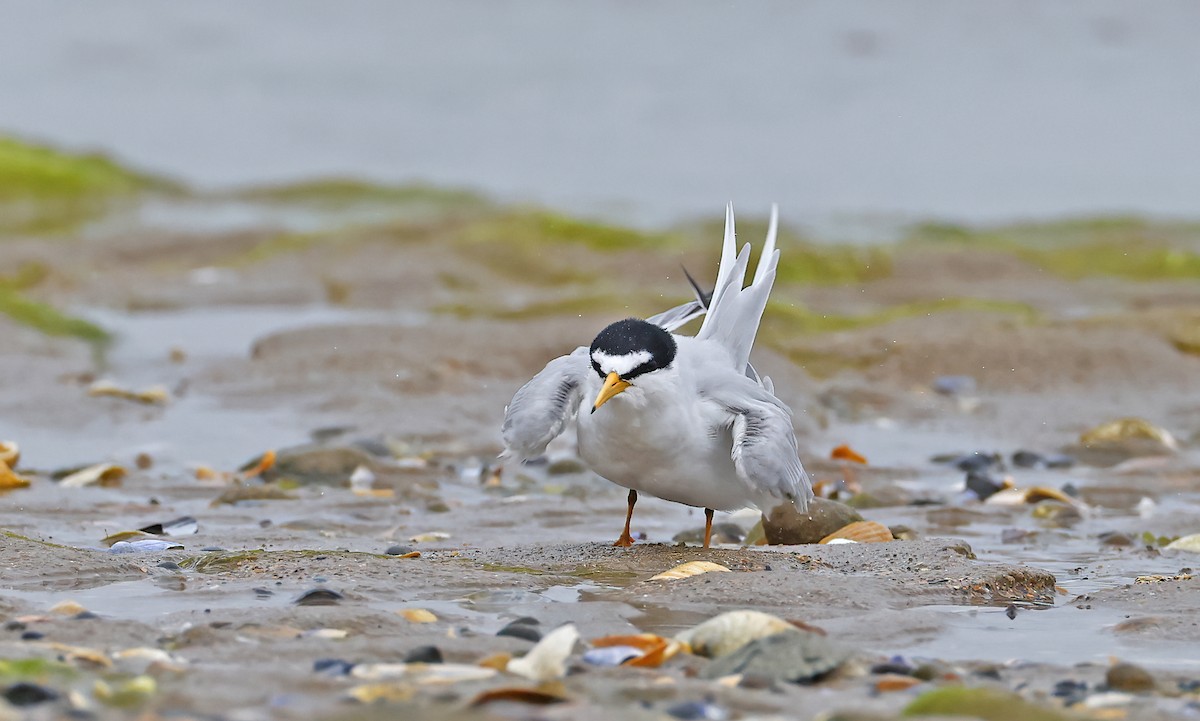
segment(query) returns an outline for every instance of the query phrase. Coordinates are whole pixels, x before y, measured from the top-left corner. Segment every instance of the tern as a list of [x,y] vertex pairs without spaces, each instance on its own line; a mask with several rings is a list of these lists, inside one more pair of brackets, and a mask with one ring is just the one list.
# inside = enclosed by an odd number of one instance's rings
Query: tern
[[[749,357],[774,281],[780,253],[775,248],[778,210],[773,206],[765,245],[749,285],[745,284],[751,245],[736,251],[733,204],[726,207],[723,247],[713,294],[708,299],[692,281],[698,299],[646,319],[622,319],[602,329],[590,344],[553,360],[517,391],[507,408],[501,432],[506,449],[501,457],[527,460],[543,455],[548,444],[574,421],[580,458],[594,473],[629,490],[625,526],[614,546],[631,547],[630,525],[639,492],[705,510],[704,548],[709,548],[714,510],[730,511],[753,506],[765,514],[784,502],[804,513],[813,495],[811,482],[800,461],[790,408],[775,395],[772,382],[749,365]],[[695,337],[672,332],[701,314],[705,317]]]

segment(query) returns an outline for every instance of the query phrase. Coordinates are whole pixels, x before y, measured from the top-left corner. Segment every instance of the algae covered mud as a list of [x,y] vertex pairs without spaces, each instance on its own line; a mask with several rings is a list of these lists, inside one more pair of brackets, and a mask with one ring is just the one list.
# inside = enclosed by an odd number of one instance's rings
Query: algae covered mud
[[[715,266],[720,224],[704,220],[647,233],[438,189],[321,182],[235,193],[198,193],[108,163],[8,141],[0,149],[0,375],[1,484],[0,716],[279,718],[885,718],[948,715],[984,718],[1191,718],[1200,712],[1195,535],[1200,529],[1200,226],[1119,218],[977,228],[914,224],[895,245],[852,249],[785,232],[782,270],[755,357],[796,412],[803,458],[822,490],[825,527],[743,513],[718,518],[721,547],[695,548],[702,513],[649,498],[639,504],[634,549],[610,548],[623,520],[624,492],[581,467],[567,438],[540,465],[498,467],[497,425],[512,391],[541,366],[619,316],[650,314],[689,297],[679,262],[701,275]],[[878,540],[890,542],[804,544],[831,534]]]

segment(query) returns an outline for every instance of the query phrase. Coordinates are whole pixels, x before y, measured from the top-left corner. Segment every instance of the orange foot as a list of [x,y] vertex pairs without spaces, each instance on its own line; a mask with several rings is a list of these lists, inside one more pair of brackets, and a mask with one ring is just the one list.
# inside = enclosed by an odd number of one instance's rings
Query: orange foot
[[612,545],[615,547],[631,547],[634,543],[634,539],[627,533],[622,533],[621,537]]

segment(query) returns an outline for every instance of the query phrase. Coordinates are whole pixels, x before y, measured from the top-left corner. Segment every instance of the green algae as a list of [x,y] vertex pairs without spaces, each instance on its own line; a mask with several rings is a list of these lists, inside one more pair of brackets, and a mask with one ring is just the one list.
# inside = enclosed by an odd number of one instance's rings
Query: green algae
[[1160,222],[1128,217],[1102,217],[981,227],[973,227],[942,223],[926,223],[913,226],[904,242],[910,245],[954,246],[1004,252],[1015,256],[1035,267],[1067,279],[1107,276],[1136,280],[1182,280],[1200,278],[1200,224]]
[[1015,719],[1026,721],[1065,721],[1069,716],[1055,709],[1037,706],[1014,693],[1006,690],[986,687],[947,686],[925,692],[909,704],[902,712],[902,716],[949,716],[974,718],[986,721],[1009,721]]
[[52,234],[72,231],[83,223],[103,215],[117,199],[130,198],[145,190],[177,191],[179,187],[165,180],[129,170],[103,155],[70,153],[0,135],[0,233]]
[[460,235],[461,240],[471,244],[489,244],[498,243],[524,245],[543,248],[566,244],[575,245],[606,252],[629,250],[680,247],[683,238],[678,234],[640,231],[616,225],[578,219],[562,214],[540,209],[516,209],[482,218],[467,226]]
[[14,289],[0,285],[0,313],[8,316],[16,322],[52,336],[77,338],[97,346],[106,345],[111,339],[110,334],[102,328],[88,321],[67,315],[47,304],[30,299]]
[[21,659],[0,659],[0,678],[6,681],[17,680],[40,680],[44,681],[52,677],[70,678],[77,675],[76,669],[66,663],[42,658],[23,658]]
[[244,200],[279,203],[311,205],[328,208],[342,208],[366,204],[429,205],[445,208],[475,209],[485,207],[490,203],[480,194],[466,189],[444,188],[416,183],[398,185],[382,184],[351,178],[322,178],[286,184],[248,188],[234,193],[233,197]]
[[801,304],[791,303],[780,300],[770,300],[762,322],[766,338],[778,340],[799,335],[808,335],[849,330],[885,324],[899,319],[957,311],[1000,313],[1014,315],[1026,321],[1036,320],[1039,316],[1037,310],[1025,303],[992,299],[970,298],[943,298],[899,304],[868,313],[856,315],[847,315],[816,312]]

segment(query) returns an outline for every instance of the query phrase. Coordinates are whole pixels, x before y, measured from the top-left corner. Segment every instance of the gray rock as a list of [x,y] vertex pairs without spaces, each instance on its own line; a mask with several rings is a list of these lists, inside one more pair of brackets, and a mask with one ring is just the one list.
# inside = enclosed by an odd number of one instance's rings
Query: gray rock
[[763,528],[769,545],[787,545],[816,543],[829,534],[853,522],[865,520],[858,512],[845,504],[822,498],[816,498],[811,501],[807,512],[803,514],[799,513],[789,504],[784,504],[773,509],[769,515],[764,515]]
[[850,652],[833,644],[820,634],[799,630],[795,632],[774,634],[754,641],[731,653],[717,659],[702,670],[700,676],[708,680],[736,674],[800,683],[811,681],[837,668],[850,657]]

